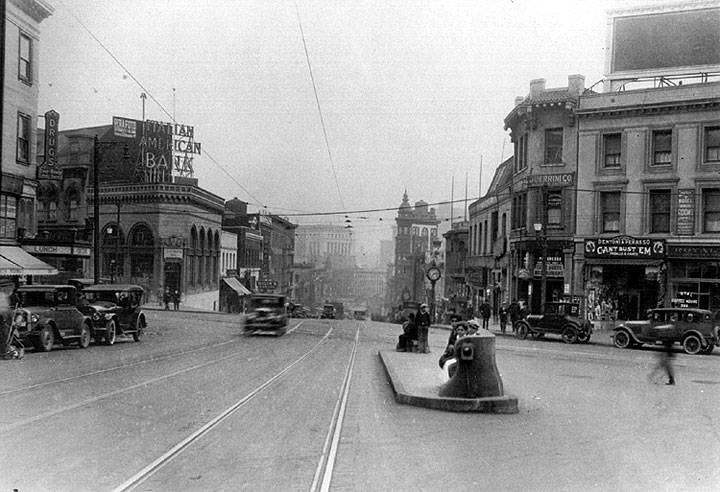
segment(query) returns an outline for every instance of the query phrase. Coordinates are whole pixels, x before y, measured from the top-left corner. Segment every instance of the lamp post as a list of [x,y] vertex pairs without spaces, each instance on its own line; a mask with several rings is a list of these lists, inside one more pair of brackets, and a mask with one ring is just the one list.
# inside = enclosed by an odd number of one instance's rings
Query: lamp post
[[100,214],[99,191],[99,172],[100,150],[102,146],[109,146],[121,144],[124,145],[123,159],[129,159],[127,142],[109,141],[100,142],[96,134],[93,141],[93,238],[94,281],[97,285],[100,281]]
[[541,311],[544,304],[546,299],[547,267],[547,257],[548,251],[546,227],[544,223],[535,223],[534,226],[535,233],[541,248],[542,253],[541,280],[540,304]]

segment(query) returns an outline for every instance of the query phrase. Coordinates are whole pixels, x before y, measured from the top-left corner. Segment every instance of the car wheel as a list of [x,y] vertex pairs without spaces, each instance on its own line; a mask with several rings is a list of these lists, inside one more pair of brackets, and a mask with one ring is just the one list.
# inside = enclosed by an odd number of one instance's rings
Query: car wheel
[[591,337],[591,333],[588,331],[583,331],[578,333],[577,338],[578,342],[583,343],[589,343]]
[[563,329],[561,337],[564,342],[568,344],[573,344],[578,342],[578,336],[577,331],[574,327],[568,326]]
[[138,317],[136,324],[136,331],[132,334],[134,342],[139,342],[142,338],[144,335],[145,323],[139,318]]
[[705,348],[701,350],[701,353],[707,355],[712,353],[714,349],[714,344],[710,343],[705,347]]
[[682,343],[684,351],[688,354],[695,355],[699,353],[702,349],[702,342],[698,336],[694,334],[689,334],[684,338]]
[[54,333],[52,327],[48,326],[42,326],[44,327],[40,330],[37,345],[38,349],[43,351],[48,352],[52,349],[55,342],[55,338]]
[[92,337],[90,328],[87,324],[83,323],[81,330],[80,337],[78,341],[78,347],[84,349],[88,347],[90,343]]
[[632,342],[630,336],[625,330],[620,330],[615,332],[613,340],[615,347],[624,349],[630,347]]
[[114,320],[110,320],[107,325],[104,337],[104,341],[106,345],[113,345],[116,340],[116,326]]
[[529,331],[529,327],[524,323],[519,323],[517,326],[517,337],[520,339],[526,339],[528,335]]

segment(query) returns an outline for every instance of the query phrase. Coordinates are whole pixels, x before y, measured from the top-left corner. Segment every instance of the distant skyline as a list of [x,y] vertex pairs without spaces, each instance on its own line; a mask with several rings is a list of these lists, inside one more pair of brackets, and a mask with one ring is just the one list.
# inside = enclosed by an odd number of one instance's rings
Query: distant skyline
[[[297,223],[342,223],[349,214],[359,243],[376,244],[387,237],[405,189],[412,204],[421,199],[431,204],[450,200],[453,177],[455,181],[455,199],[464,201],[466,175],[470,203],[486,190],[498,164],[513,153],[503,122],[518,96],[527,96],[530,79],[546,78],[548,87],[566,86],[568,74],[585,74],[587,87],[603,78],[606,9],[619,5],[618,1],[547,0],[357,2],[222,0],[213,1],[167,0],[119,0],[105,3],[88,0],[49,0],[56,12],[40,25],[39,113],[52,109],[60,113],[60,130],[111,124],[113,115],[141,119],[144,99],[145,118],[192,125],[204,151],[194,164],[200,186],[228,200],[237,197],[250,203],[249,209],[264,208]],[[353,210],[391,209],[356,214]],[[453,208],[462,215],[463,201]]]

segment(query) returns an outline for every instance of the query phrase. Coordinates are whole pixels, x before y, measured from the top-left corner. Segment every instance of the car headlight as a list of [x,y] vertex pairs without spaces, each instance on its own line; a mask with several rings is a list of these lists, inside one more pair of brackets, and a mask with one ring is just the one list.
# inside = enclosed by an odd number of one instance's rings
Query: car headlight
[[33,324],[37,323],[39,320],[39,316],[38,316],[35,314],[31,314],[31,315],[30,319]]
[[101,319],[101,315],[99,313],[95,312],[94,314],[93,312],[92,319],[94,321],[99,321]]

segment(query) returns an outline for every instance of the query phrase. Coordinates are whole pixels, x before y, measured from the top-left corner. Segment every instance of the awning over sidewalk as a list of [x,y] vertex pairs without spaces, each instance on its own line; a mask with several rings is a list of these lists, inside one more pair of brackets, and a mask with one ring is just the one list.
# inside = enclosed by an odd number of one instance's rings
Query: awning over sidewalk
[[252,293],[236,279],[231,277],[228,278],[223,278],[223,281],[230,287],[234,290],[241,296],[248,295]]
[[0,275],[8,276],[9,275],[58,275],[58,270],[54,267],[29,254],[21,248],[16,246],[0,246]]

